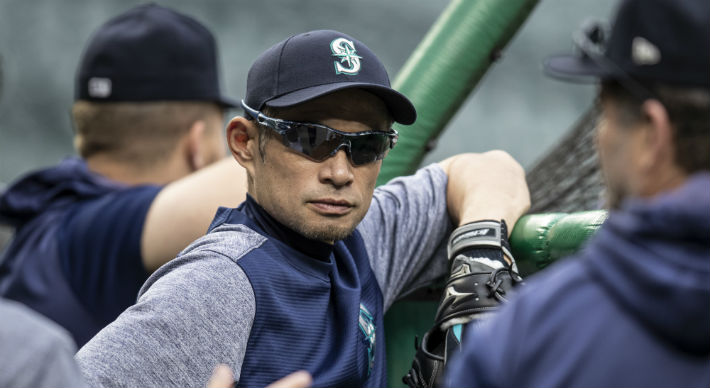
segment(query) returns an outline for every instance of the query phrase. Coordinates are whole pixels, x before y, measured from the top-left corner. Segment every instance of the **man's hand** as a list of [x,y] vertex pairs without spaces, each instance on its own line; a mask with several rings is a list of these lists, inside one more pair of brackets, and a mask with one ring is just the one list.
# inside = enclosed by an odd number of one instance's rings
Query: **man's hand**
[[511,231],[519,217],[530,208],[530,196],[526,182],[524,169],[510,155],[503,151],[496,150],[478,154],[468,153],[453,156],[439,163],[448,176],[447,193],[447,204],[449,213],[455,227],[471,222],[484,219],[505,220]]
[[307,388],[311,386],[312,382],[312,377],[308,372],[304,371],[296,371],[270,384],[265,388]]
[[403,378],[403,382],[413,388],[431,388],[443,386],[443,369],[450,356],[457,352],[460,347],[464,325],[474,320],[480,323],[481,318],[496,309],[507,297],[506,291],[522,281],[517,274],[507,239],[509,234],[506,224],[512,227],[521,215],[529,209],[530,199],[523,168],[504,151],[492,151],[481,154],[460,154],[444,160],[439,164],[448,175],[447,194],[447,203],[449,214],[456,228],[452,234],[448,246],[450,272],[435,320],[435,326],[424,335],[421,343],[415,343],[416,353],[410,370]]
[[215,367],[212,375],[209,380],[206,387],[209,388],[229,388],[233,387],[234,383],[234,376],[232,371],[230,367],[224,364],[220,364]]
[[[308,372],[301,370],[292,373],[268,385],[266,388],[307,388],[311,386],[312,382],[312,377]],[[234,376],[231,368],[223,364],[219,364],[215,369],[207,385],[207,388],[231,388],[234,384]]]

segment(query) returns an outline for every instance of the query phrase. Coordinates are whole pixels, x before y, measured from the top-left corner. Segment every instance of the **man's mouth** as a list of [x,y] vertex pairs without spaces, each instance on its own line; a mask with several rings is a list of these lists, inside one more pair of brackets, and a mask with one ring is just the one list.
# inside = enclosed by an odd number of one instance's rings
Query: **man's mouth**
[[345,200],[326,198],[322,198],[324,199],[320,199],[309,201],[308,203],[315,211],[323,215],[334,216],[344,215],[350,212],[355,206],[349,202]]

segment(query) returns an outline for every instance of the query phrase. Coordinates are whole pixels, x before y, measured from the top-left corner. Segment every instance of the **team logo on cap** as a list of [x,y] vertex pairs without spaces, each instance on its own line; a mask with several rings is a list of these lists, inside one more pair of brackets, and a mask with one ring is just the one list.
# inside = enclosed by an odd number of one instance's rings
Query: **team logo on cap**
[[661,56],[659,49],[652,43],[642,37],[635,37],[632,42],[632,56],[633,62],[637,65],[654,65],[660,62]]
[[110,96],[112,91],[112,84],[110,79],[106,78],[93,77],[88,80],[88,92],[89,96],[96,98],[106,98]]
[[[361,65],[360,59],[363,57],[357,55],[353,42],[342,37],[336,39],[331,42],[330,46],[334,57],[339,58],[339,61],[334,61],[336,74],[358,75]],[[342,65],[346,63],[346,66]]]

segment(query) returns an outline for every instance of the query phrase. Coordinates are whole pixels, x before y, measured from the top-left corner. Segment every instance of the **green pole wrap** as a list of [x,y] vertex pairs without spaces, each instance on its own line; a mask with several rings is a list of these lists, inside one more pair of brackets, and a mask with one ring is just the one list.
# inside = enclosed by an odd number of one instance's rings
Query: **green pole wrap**
[[405,64],[393,83],[393,87],[407,96],[416,107],[418,116],[416,123],[411,126],[394,125],[400,133],[399,142],[385,159],[377,183],[384,184],[394,177],[411,174],[417,169],[428,150],[428,144],[437,137],[471,92],[489,67],[525,20],[539,0],[452,0],[431,28]]
[[554,261],[577,252],[588,238],[595,233],[607,218],[607,212],[603,210],[595,210],[573,213],[558,213],[532,214],[521,217],[515,225],[510,237],[510,242],[513,255],[524,273],[528,273],[540,270]]

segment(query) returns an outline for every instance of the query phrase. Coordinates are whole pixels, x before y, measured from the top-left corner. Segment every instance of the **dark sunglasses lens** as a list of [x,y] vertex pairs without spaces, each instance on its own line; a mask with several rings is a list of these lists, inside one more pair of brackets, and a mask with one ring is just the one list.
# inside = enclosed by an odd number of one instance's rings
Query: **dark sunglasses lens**
[[342,136],[325,128],[306,124],[302,125],[293,125],[291,128],[284,136],[285,145],[296,151],[300,152],[317,161],[325,160],[342,142]]
[[362,165],[383,159],[389,149],[390,141],[389,137],[384,134],[370,134],[368,135],[358,136],[351,138],[351,150],[350,148],[351,159],[354,165]]
[[383,159],[390,147],[390,138],[385,134],[375,134],[347,136],[333,131],[325,127],[305,124],[293,125],[283,136],[284,144],[290,148],[303,154],[316,161],[322,161],[332,156],[333,152],[345,143],[349,143],[349,154],[353,165],[361,165]]

